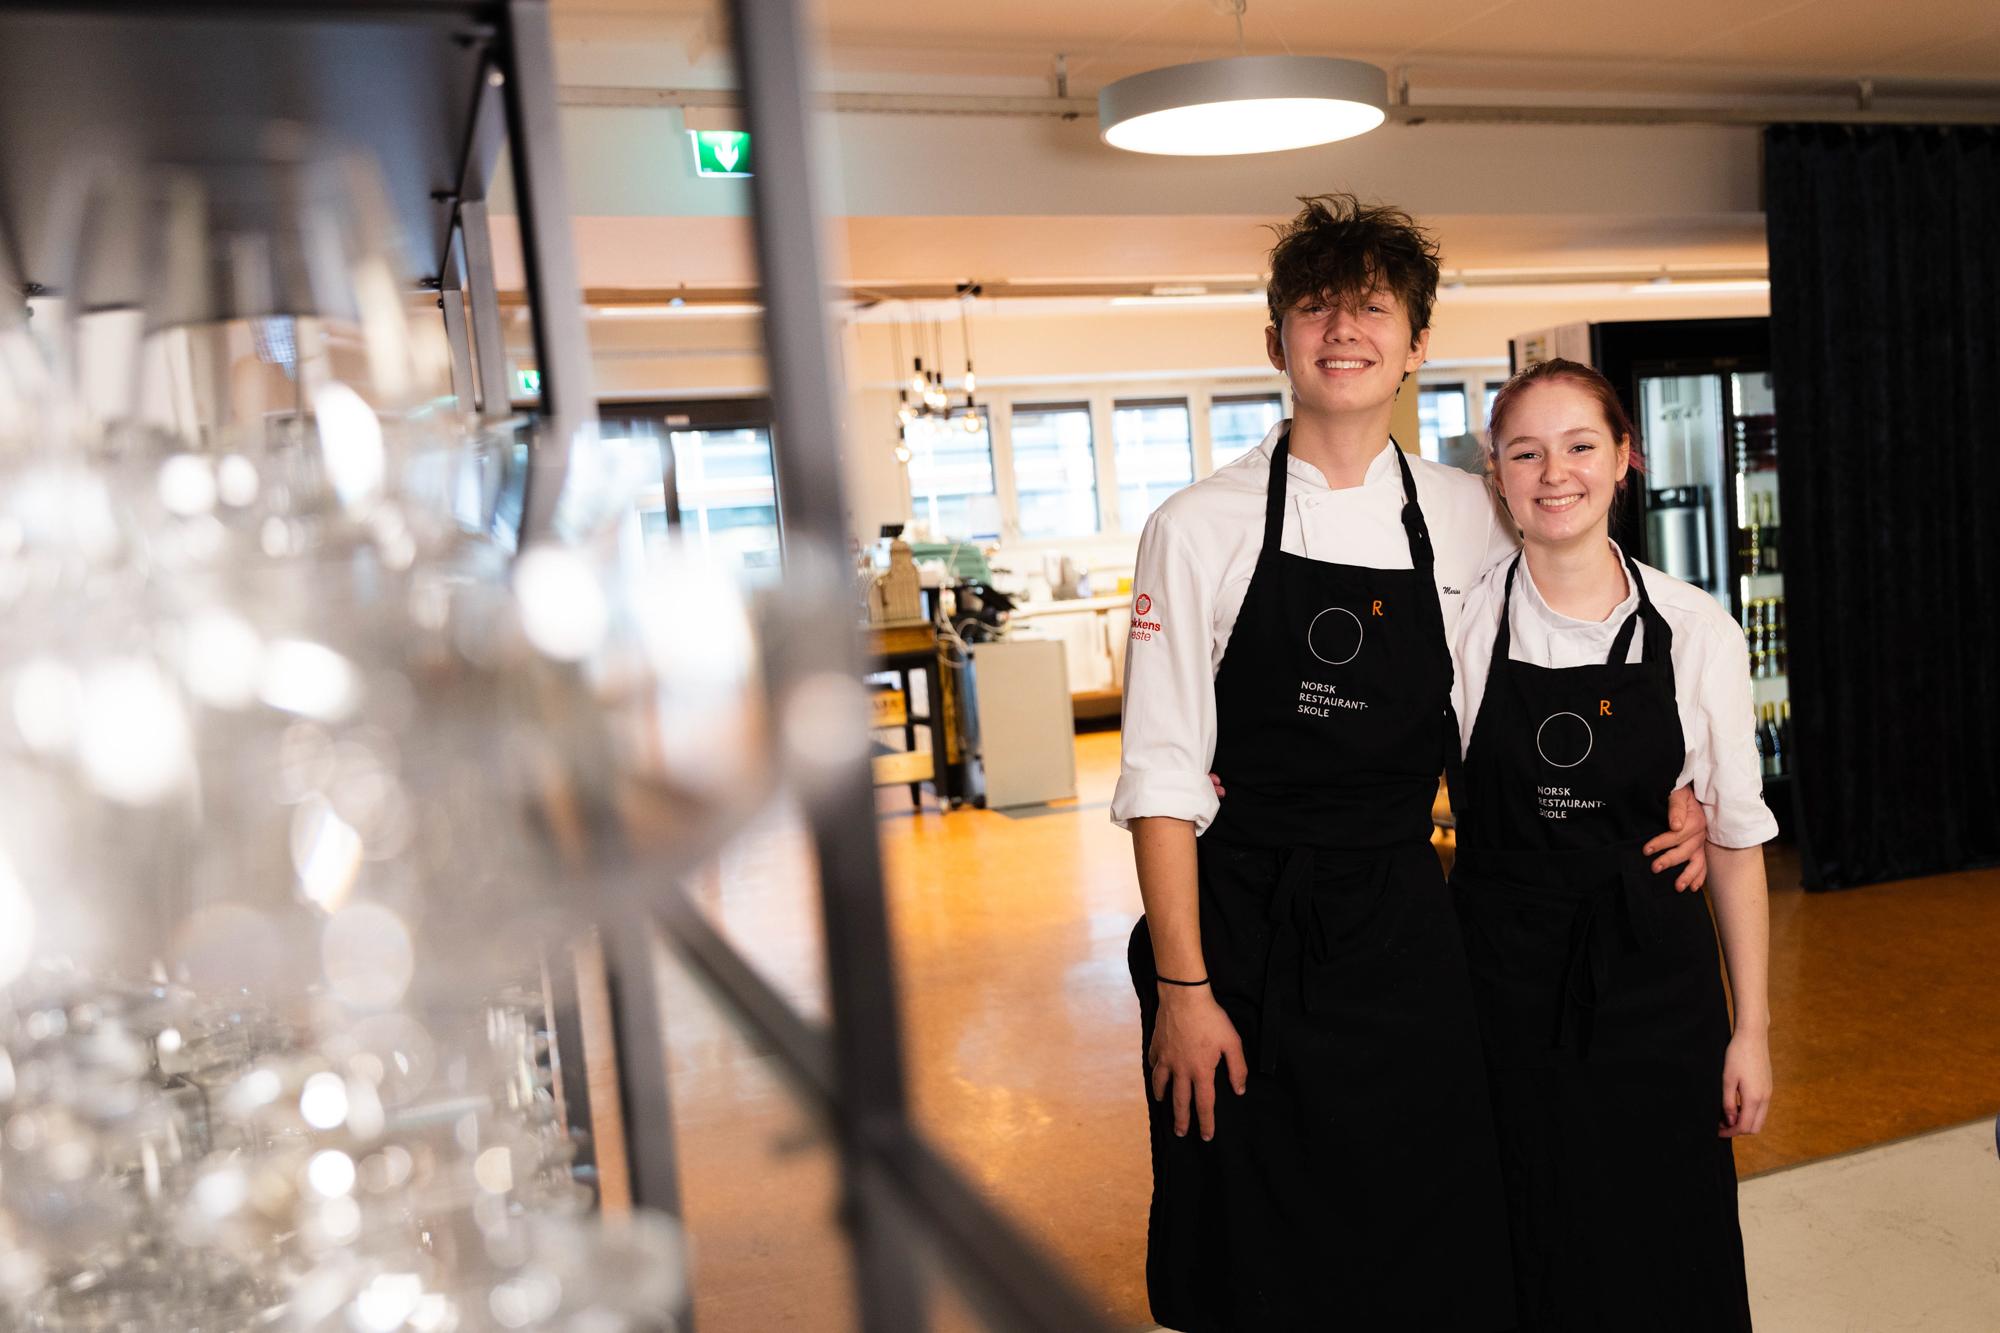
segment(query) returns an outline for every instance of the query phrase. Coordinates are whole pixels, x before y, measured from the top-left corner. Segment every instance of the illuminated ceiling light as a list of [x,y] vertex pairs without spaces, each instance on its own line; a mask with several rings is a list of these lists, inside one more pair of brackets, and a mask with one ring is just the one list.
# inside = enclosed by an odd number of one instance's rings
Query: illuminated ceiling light
[[1650,295],[1722,294],[1727,293],[1762,293],[1771,290],[1768,278],[1718,279],[1692,279],[1686,280],[1657,277],[1628,288],[1633,294]]
[[1101,138],[1113,147],[1152,154],[1199,156],[1238,155],[1290,150],[1338,141],[1366,133],[1384,122],[1388,100],[1387,77],[1380,68],[1362,62],[1328,57],[1244,55],[1155,69],[1109,84],[1099,94]]
[[1114,307],[1256,306],[1265,304],[1268,298],[1264,291],[1227,292],[1204,292],[1187,295],[1168,295],[1157,289],[1153,293],[1116,296],[1108,298],[1108,304]]

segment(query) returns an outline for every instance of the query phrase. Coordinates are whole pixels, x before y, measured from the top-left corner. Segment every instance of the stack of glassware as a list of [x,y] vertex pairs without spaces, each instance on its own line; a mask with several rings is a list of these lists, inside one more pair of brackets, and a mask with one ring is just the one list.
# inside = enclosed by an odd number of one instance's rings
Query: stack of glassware
[[450,405],[442,332],[413,319],[372,168],[280,125],[247,136],[238,162],[148,165],[92,174],[69,195],[78,251],[58,309],[0,325],[0,858],[0,1325],[43,1330],[629,1330],[670,1328],[687,1303],[679,1233],[664,1217],[599,1215],[551,1076],[551,1002],[542,967],[618,906],[599,891],[594,869],[639,810],[661,874],[691,863],[758,803],[768,778],[765,712],[751,609],[728,579],[681,552],[642,563],[624,487],[630,461],[574,443],[584,487],[565,497],[571,540],[514,550],[497,536],[494,440]]

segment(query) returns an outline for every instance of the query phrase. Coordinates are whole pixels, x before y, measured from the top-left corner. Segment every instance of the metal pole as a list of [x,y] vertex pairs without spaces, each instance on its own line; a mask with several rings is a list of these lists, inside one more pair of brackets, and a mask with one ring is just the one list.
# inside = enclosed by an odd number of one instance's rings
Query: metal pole
[[452,383],[461,411],[472,412],[478,409],[477,385],[473,367],[464,288],[464,259],[459,220],[454,220],[440,275],[440,304],[452,360]]
[[[774,653],[773,667],[781,709],[798,683],[828,670],[858,679],[862,658],[844,581],[845,510],[839,448],[843,401],[836,388],[827,310],[808,98],[815,82],[799,7],[793,0],[733,0],[734,45],[756,162],[752,185],[755,237],[765,299],[764,340],[773,388],[774,456],[781,514],[788,536],[787,575],[821,583],[795,599],[801,620],[785,638],[815,650]],[[853,1244],[862,1327],[869,1333],[907,1333],[927,1325],[923,1292],[912,1256],[898,1241],[896,1221],[872,1206],[862,1183],[870,1157],[908,1132],[901,1035],[876,833],[873,788],[865,754],[855,754],[845,780],[816,784],[807,813],[818,857],[838,1088],[835,1128],[842,1154],[846,1212]]]
[[505,104],[527,288],[530,299],[545,421],[532,450],[522,522],[523,543],[550,532],[574,438],[595,420],[595,402],[580,283],[572,243],[552,43],[545,0],[510,0],[507,9]]
[[[683,1214],[667,1055],[668,1047],[659,984],[661,933],[650,912],[634,912],[629,920],[609,923],[607,934],[625,1140],[632,1205],[664,1212],[679,1220]],[[688,1329],[684,1311],[676,1328]]]
[[465,264],[464,285],[470,303],[473,367],[480,413],[487,421],[506,419],[511,411],[504,338],[493,266],[487,206],[484,200],[466,200],[459,205],[459,232]]

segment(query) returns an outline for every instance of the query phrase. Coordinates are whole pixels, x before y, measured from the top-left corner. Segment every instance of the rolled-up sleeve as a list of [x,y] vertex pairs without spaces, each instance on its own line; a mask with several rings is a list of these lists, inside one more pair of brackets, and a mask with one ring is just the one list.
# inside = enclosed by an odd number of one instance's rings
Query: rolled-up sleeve
[[1142,534],[1135,565],[1132,625],[1126,651],[1121,773],[1112,799],[1111,820],[1122,828],[1133,818],[1168,817],[1192,821],[1200,833],[1213,820],[1219,805],[1208,777],[1216,739],[1213,664],[1214,573],[1200,568],[1185,538],[1174,530],[1168,510],[1156,511]]
[[1764,802],[1761,763],[1755,740],[1755,719],[1747,645],[1733,628],[1711,638],[1697,681],[1698,696],[1692,714],[1685,779],[1704,808],[1709,827],[1707,840],[1721,847],[1740,848],[1759,845],[1778,835],[1778,823]]

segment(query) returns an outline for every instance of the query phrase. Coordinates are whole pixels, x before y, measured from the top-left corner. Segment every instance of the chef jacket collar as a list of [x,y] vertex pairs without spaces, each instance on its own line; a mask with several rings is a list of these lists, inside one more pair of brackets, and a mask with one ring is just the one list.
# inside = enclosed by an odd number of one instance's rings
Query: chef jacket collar
[[[1362,482],[1363,487],[1393,484],[1401,488],[1400,470],[1396,468],[1394,458],[1395,442],[1387,441],[1381,451],[1372,460]],[[1323,489],[1331,489],[1319,469],[1288,454],[1288,476]],[[1290,423],[1290,419],[1283,419],[1270,429],[1259,448],[1268,464],[1274,453],[1280,436]]]
[[1567,616],[1550,607],[1536,586],[1526,558],[1522,557],[1520,586],[1524,589],[1520,603],[1550,634],[1559,633],[1601,638],[1608,644],[1624,621],[1639,604],[1638,590],[1626,569],[1624,554],[1614,539],[1610,544],[1618,559],[1619,571],[1626,584],[1625,597],[1602,621],[1588,621]]

